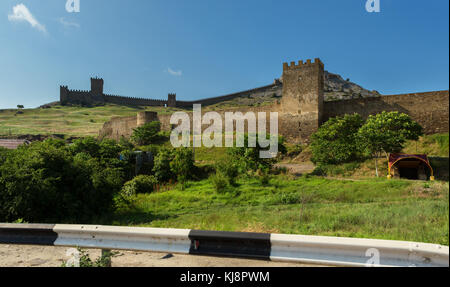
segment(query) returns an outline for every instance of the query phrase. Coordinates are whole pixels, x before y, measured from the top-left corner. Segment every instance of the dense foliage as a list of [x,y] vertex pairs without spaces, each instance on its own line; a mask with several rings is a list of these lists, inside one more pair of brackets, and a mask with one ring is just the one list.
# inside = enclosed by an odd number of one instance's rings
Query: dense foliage
[[397,112],[382,112],[382,113],[369,117],[363,127],[362,126],[358,133],[361,145],[368,153],[375,155],[383,152],[386,153],[399,152],[404,146],[407,140],[418,140],[423,133],[422,127],[417,122],[413,121],[409,115]]
[[148,145],[155,142],[160,138],[159,134],[161,130],[161,125],[159,121],[154,121],[145,124],[133,130],[133,134],[132,134],[131,138],[136,144],[141,145]]
[[319,164],[339,164],[362,159],[367,156],[379,157],[383,152],[386,154],[401,151],[407,140],[416,140],[423,134],[422,127],[405,114],[397,112],[384,112],[370,117],[364,122],[359,114],[347,115],[330,119],[320,127],[316,133],[312,135],[311,140],[312,162]]
[[87,221],[94,217],[111,210],[114,196],[119,192],[126,179],[126,163],[118,160],[120,150],[117,144],[111,141],[98,142],[90,138],[75,141],[73,145],[66,145],[63,141],[50,139],[43,142],[35,142],[28,146],[22,146],[13,151],[8,151],[8,156],[2,160],[0,167],[0,221],[13,221],[19,219],[32,222],[80,222]]
[[320,163],[337,164],[352,161],[356,159],[360,156],[360,151],[357,134],[364,122],[362,118],[359,114],[355,114],[351,115],[346,115],[342,117],[331,118],[319,128],[317,132],[312,135],[311,140],[312,161],[315,163]]
[[161,182],[166,182],[172,180],[177,180],[180,182],[184,182],[192,178],[195,173],[195,169],[192,149],[188,148],[181,148],[173,149],[165,147],[159,150],[157,155],[154,160],[154,164],[153,171],[157,179]]
[[[240,173],[246,173],[250,171],[255,171],[259,170],[268,171],[272,167],[276,160],[276,158],[261,158],[261,151],[269,150],[266,148],[262,148],[257,139],[256,143],[256,147],[249,147],[248,141],[249,141],[247,133],[244,138],[244,147],[236,147],[228,149],[228,154],[238,167]],[[278,153],[286,153],[287,150],[284,144],[284,137],[278,137]],[[272,136],[267,135],[267,140]],[[258,135],[255,136],[258,138]]]
[[121,194],[125,197],[130,197],[140,193],[150,193],[154,191],[155,187],[158,182],[155,176],[147,175],[139,175],[137,176],[131,180],[125,183],[121,191]]

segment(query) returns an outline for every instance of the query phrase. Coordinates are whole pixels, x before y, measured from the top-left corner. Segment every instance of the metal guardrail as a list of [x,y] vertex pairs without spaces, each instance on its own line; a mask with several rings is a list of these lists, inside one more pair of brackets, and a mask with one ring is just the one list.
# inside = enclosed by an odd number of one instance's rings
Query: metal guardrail
[[287,261],[336,266],[400,266],[449,267],[449,247],[434,244],[384,240],[311,236],[236,232],[203,231],[184,229],[170,229],[83,225],[67,225],[59,224],[53,225],[31,224],[0,224],[0,244],[16,244],[62,246],[89,248],[146,251],[176,253],[198,255],[220,256],[259,259],[277,261]]

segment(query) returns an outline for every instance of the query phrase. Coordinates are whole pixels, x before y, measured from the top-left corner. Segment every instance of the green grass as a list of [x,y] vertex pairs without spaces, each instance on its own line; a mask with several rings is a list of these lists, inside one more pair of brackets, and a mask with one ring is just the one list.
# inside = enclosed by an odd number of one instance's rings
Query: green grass
[[112,105],[94,107],[79,107],[57,106],[47,109],[28,109],[22,110],[23,114],[17,114],[17,109],[4,110],[0,110],[0,136],[10,135],[39,134],[45,135],[52,134],[61,134],[69,136],[97,136],[104,123],[108,121],[113,117],[118,117],[135,116],[137,112],[146,110],[151,111],[155,111],[161,114],[166,114],[175,111],[171,108],[155,107],[140,108],[135,107]]
[[393,180],[375,179],[355,181],[326,179],[317,177],[303,177],[296,179],[280,176],[272,177],[269,186],[262,186],[256,178],[239,181],[239,186],[231,193],[217,194],[209,180],[189,183],[184,190],[177,187],[168,191],[150,194],[138,195],[135,199],[134,207],[120,210],[114,217],[101,222],[110,224],[175,228],[188,228],[210,230],[265,232],[296,234],[355,237],[429,242],[448,245],[449,237],[449,184],[441,182],[417,182],[402,180]]
[[408,153],[417,154],[415,153],[422,154],[426,154],[430,156],[441,157],[449,157],[449,133],[444,133],[440,134],[426,135],[419,139],[419,141],[409,141],[403,151],[403,152]]

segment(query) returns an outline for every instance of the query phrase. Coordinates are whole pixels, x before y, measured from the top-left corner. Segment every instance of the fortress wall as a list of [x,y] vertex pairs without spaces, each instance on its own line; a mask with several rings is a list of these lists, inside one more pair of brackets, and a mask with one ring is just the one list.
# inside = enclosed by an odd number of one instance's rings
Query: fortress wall
[[66,101],[72,103],[72,104],[83,105],[90,105],[94,103],[95,102],[89,91],[73,90],[67,90],[66,99]]
[[121,105],[125,105],[144,106],[165,106],[167,103],[167,101],[163,100],[146,99],[140,98],[127,97],[108,95],[104,95],[103,97],[105,102],[110,103]]
[[177,101],[177,107],[188,108],[192,108],[193,104],[201,104],[205,106],[210,105],[216,104],[221,102],[231,100],[240,97],[257,93],[267,92],[273,90],[275,94],[276,92],[277,84],[273,84],[261,87],[260,87],[253,89],[239,92],[223,96],[209,98],[197,100],[198,101]]
[[108,138],[113,139],[119,141],[122,136],[126,138],[130,138],[134,129],[137,127],[137,116],[130,117],[116,117],[105,123],[99,133],[99,139]]
[[386,111],[397,111],[408,114],[416,121],[422,125],[426,134],[449,132],[449,90],[441,91],[393,95],[370,98],[324,102],[324,116],[323,120],[325,121],[332,117],[341,116],[345,114],[350,114],[357,113],[366,118],[370,115],[372,115]]
[[[245,115],[245,113],[250,112],[254,112],[257,120],[258,118],[258,113],[263,112],[266,114],[266,132],[269,133],[270,131],[270,112],[276,112],[276,105],[267,105],[269,106],[255,107],[250,107],[244,108],[242,107],[230,108],[225,111],[217,111],[222,118],[223,132],[225,131],[225,112],[240,112]],[[171,126],[170,122],[171,114],[166,114],[162,115],[158,115],[158,118],[161,123],[161,129],[164,131],[171,131]],[[190,118],[190,122],[191,130],[192,132],[193,124],[192,115],[192,111],[187,113]],[[202,125],[202,131],[211,126],[211,124]],[[246,133],[248,130],[248,126],[246,121],[244,127]],[[236,129],[236,124],[234,122],[233,128],[235,132]],[[281,129],[281,120],[279,120],[279,129]],[[202,116],[207,112],[211,111],[202,111]],[[174,125],[178,127],[178,124]]]

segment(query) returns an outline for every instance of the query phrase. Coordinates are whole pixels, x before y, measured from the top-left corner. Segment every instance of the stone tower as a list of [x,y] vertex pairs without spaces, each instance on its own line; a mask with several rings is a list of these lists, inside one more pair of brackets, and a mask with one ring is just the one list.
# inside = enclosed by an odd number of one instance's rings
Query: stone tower
[[60,86],[60,101],[61,105],[64,105],[68,103],[69,99],[69,93],[68,86]]
[[103,95],[103,92],[104,80],[100,78],[91,78],[91,94],[94,95],[99,96]]
[[282,113],[283,123],[280,128],[284,134],[299,135],[294,139],[303,142],[307,142],[311,134],[317,131],[322,121],[324,96],[324,65],[317,57],[313,63],[310,59],[305,63],[299,61],[297,65],[294,61],[289,66],[288,62],[283,64],[283,95],[280,105],[280,109]]
[[167,106],[170,107],[176,107],[176,94],[172,93],[168,94],[168,101]]

